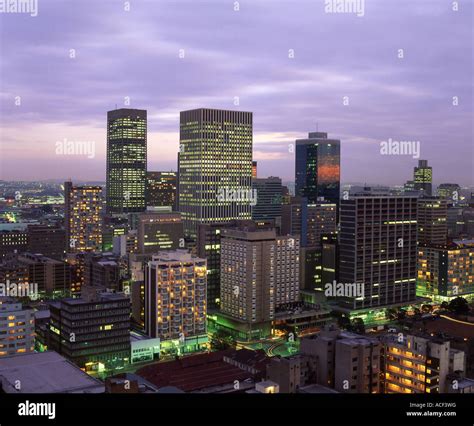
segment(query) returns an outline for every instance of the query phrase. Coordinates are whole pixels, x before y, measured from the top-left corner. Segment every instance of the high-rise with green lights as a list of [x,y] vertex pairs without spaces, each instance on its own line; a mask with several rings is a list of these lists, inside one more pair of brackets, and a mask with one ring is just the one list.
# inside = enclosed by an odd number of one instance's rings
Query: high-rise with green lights
[[123,109],[109,110],[107,117],[108,121],[107,128],[107,214],[115,214],[132,213],[146,211],[146,196],[147,148],[147,110]]
[[251,186],[252,178],[252,112],[247,112],[201,108],[180,113],[180,148],[178,157],[179,179],[179,204],[178,209],[182,214],[186,236],[195,240],[197,233],[197,226],[201,223],[224,223],[234,219],[250,219],[252,202],[254,193]]
[[428,160],[418,160],[418,166],[414,168],[414,182],[415,190],[421,191],[423,195],[428,196],[432,196],[432,167],[428,165]]

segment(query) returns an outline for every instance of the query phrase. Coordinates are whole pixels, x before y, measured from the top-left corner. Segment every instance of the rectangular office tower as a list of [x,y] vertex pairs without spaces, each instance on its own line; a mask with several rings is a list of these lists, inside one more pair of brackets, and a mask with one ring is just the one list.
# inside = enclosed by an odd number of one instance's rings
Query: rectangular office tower
[[74,186],[70,181],[64,183],[65,201],[65,218],[66,240],[66,251],[72,253],[90,251],[100,251],[102,247],[102,188],[99,186]]
[[341,219],[339,280],[342,285],[335,294],[338,304],[353,310],[381,307],[396,304],[415,301],[417,250],[417,197],[401,196],[364,196],[360,195],[341,201],[340,220]]
[[307,198],[309,204],[316,203],[322,196],[327,201],[334,203],[339,204],[340,180],[340,141],[335,139],[328,139],[327,133],[317,132],[310,132],[307,139],[300,139],[296,140],[295,172],[295,194]]
[[103,292],[99,289],[94,287],[84,287],[80,298],[68,298],[55,301],[50,304],[50,322],[48,328],[48,342],[49,349],[53,350],[66,357],[80,367],[85,368],[101,364],[107,367],[122,366],[128,363],[130,358],[130,299],[123,294]]
[[206,260],[193,256],[185,250],[161,251],[150,260],[145,269],[145,331],[149,336],[154,338],[158,337],[163,342],[168,342],[172,340],[178,340],[183,352],[196,350],[206,340]]
[[434,197],[423,197],[418,200],[417,210],[418,232],[418,242],[420,246],[446,246],[448,233],[448,227],[447,223],[448,211],[446,200]]
[[147,111],[135,109],[118,109],[107,112],[107,174],[106,178],[107,200],[107,214],[117,214],[141,212],[146,209],[146,182],[147,160]]
[[250,219],[253,194],[251,186],[252,176],[252,112],[245,112],[202,108],[180,112],[180,150],[178,156],[179,182],[179,197],[178,208],[183,216],[185,235],[196,240],[198,223],[222,223],[234,219]]
[[235,319],[250,325],[266,322],[274,319],[276,309],[280,306],[299,301],[299,261],[300,239],[296,236],[277,236],[274,228],[264,229],[253,228],[244,226],[238,229],[223,229],[221,241],[221,311]]

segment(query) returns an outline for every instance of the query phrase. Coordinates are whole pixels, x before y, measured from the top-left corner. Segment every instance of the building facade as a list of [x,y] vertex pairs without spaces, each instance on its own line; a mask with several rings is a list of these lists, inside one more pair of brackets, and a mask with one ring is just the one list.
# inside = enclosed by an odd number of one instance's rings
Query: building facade
[[107,173],[106,177],[107,199],[107,214],[113,214],[132,213],[141,212],[146,209],[146,183],[147,161],[147,110],[123,109],[110,110],[107,115]]
[[252,190],[251,186],[252,174],[252,131],[253,121],[251,112],[232,111],[201,108],[180,113],[180,150],[178,156],[179,182],[179,210],[183,216],[185,235],[195,240],[197,236],[197,225],[201,223],[224,223],[233,219],[251,219]]
[[99,186],[73,186],[72,182],[65,182],[64,186],[65,196],[65,218],[66,240],[66,251],[72,253],[86,251],[100,251],[102,248],[102,188]]
[[[417,219],[417,197],[403,196],[355,196],[349,199],[341,201],[341,212],[339,278],[347,293],[337,299],[340,304],[354,310],[377,307],[400,303],[408,303],[414,301],[416,297]],[[362,294],[348,294],[352,285],[362,288]]]

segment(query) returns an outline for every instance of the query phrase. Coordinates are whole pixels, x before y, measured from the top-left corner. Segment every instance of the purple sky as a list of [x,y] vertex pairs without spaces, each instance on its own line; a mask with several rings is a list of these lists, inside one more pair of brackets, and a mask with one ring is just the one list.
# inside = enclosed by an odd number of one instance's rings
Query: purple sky
[[[38,0],[38,15],[0,14],[1,61],[0,65],[1,179],[36,180],[54,178],[85,180],[105,179],[106,111],[124,105],[124,98],[130,97],[130,107],[148,109],[148,170],[175,170],[179,138],[179,111],[200,107],[239,109],[254,112],[254,157],[259,163],[259,176],[277,175],[286,180],[293,180],[294,158],[289,145],[317,128],[342,141],[342,181],[399,184],[410,178],[417,160],[409,156],[380,156],[380,142],[390,139],[420,141],[422,158],[428,159],[434,169],[434,182],[455,182],[465,185],[473,185],[473,5],[471,0],[459,1],[459,11],[452,11],[452,0],[365,0],[364,16],[325,13],[325,0],[239,0],[240,11],[234,11],[234,0],[130,0],[130,11],[125,11],[123,0]],[[70,141],[95,141],[95,158],[77,155],[56,155],[56,142],[66,139]],[[398,59],[398,49],[404,49],[404,59]],[[453,96],[459,96],[459,106],[453,106]],[[344,96],[349,96],[349,105],[343,105]],[[21,105],[15,105],[16,96],[21,97]],[[234,107],[234,97],[238,97],[240,105]],[[75,58],[70,58],[70,49],[75,49]],[[294,58],[289,58],[289,49],[294,49]],[[178,56],[184,48],[184,59]]]

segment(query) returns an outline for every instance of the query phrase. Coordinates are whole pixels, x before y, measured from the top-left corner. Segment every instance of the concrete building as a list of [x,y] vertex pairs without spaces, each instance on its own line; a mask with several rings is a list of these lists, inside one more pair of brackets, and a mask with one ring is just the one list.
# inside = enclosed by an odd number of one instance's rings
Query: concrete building
[[[350,310],[370,309],[402,303],[408,303],[414,301],[416,297],[417,231],[417,197],[405,196],[370,196],[360,195],[341,201],[341,213],[339,278],[344,288],[344,295],[336,297],[337,304]],[[362,294],[351,294],[349,290],[355,284],[363,287]]]
[[50,319],[47,346],[72,361],[81,368],[92,369],[127,365],[130,360],[130,300],[122,294],[105,292],[93,287],[84,287],[81,294],[81,298],[69,299],[63,299],[50,303]]
[[239,229],[222,229],[221,237],[221,312],[248,324],[256,324],[274,319],[276,308],[284,304],[295,302],[299,300],[299,258],[300,242],[299,237],[287,236],[277,236],[274,228],[262,229],[255,227],[243,227]]
[[66,245],[65,249],[69,252],[73,253],[85,251],[100,251],[102,247],[102,188],[99,186],[75,186],[69,181],[64,183],[65,203],[65,215]]
[[[301,362],[299,357],[288,357],[290,358],[273,357],[267,367],[267,380],[277,384],[279,390],[272,393],[296,393],[301,384]],[[264,393],[270,393],[269,391]]]
[[3,358],[7,356],[34,352],[35,343],[35,326],[33,309],[23,307],[21,303],[12,298],[0,297],[0,360],[0,366],[3,362]]
[[383,377],[382,387],[385,393],[447,393],[451,384],[447,379],[449,373],[465,370],[465,363],[464,352],[450,348],[449,340],[428,336],[429,337],[399,334],[386,335],[383,339],[382,367]]
[[448,301],[460,296],[470,299],[474,297],[474,240],[463,240],[461,241],[454,241],[445,248],[437,247],[419,247],[418,252],[417,293],[421,296],[428,297],[438,302]]
[[325,329],[317,336],[308,337],[301,340],[300,351],[302,355],[313,360],[317,384],[332,388],[341,393],[380,393],[380,361],[381,345],[379,341],[375,339],[336,329]]
[[168,344],[172,350],[172,341],[176,340],[178,353],[189,352],[199,349],[207,341],[206,328],[206,260],[193,256],[185,250],[177,250],[175,251],[162,251],[152,257],[145,268],[145,309],[144,313],[145,331],[148,336],[160,338],[162,349],[166,350]]
[[418,242],[420,246],[445,246],[447,242],[448,231],[447,224],[447,201],[434,197],[428,198],[420,198],[417,203]]

